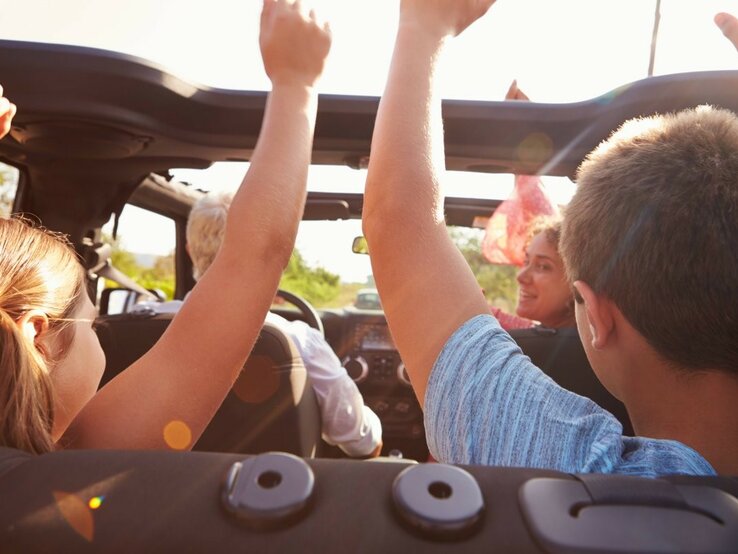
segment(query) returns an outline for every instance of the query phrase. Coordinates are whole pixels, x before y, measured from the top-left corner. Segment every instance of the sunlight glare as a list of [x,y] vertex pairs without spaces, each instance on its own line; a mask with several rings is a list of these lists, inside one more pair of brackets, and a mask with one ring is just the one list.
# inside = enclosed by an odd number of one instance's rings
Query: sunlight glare
[[94,535],[94,522],[92,514],[87,504],[80,498],[74,494],[61,491],[54,491],[53,494],[57,508],[65,520],[77,534],[89,542],[93,541]]
[[182,421],[178,420],[175,420],[170,422],[164,427],[163,436],[166,443],[172,450],[184,450],[188,448],[192,441],[192,433],[188,425]]
[[543,133],[532,133],[523,140],[518,147],[517,152],[518,157],[522,162],[539,165],[550,159],[553,153],[553,141],[549,136]]

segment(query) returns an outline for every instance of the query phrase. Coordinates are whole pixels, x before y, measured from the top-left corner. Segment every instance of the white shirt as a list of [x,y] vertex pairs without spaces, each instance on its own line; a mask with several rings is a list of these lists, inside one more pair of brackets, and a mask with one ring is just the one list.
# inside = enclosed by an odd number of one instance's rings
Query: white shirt
[[[323,439],[330,444],[336,445],[348,455],[355,457],[367,456],[375,450],[382,438],[381,422],[376,414],[364,404],[361,394],[353,380],[349,376],[330,346],[319,332],[302,321],[289,321],[278,315],[268,312],[265,321],[279,328],[293,341],[302,359],[313,387],[321,413]],[[163,303],[147,302],[137,304],[132,311],[144,311],[152,309],[157,313],[176,313],[184,302],[179,299]]]

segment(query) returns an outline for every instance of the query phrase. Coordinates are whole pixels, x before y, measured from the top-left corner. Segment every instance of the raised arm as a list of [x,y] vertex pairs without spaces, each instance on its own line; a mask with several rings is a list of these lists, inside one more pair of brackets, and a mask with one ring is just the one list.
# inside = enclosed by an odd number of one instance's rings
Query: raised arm
[[174,447],[190,447],[198,438],[228,392],[253,346],[291,253],[304,204],[317,104],[315,85],[322,72],[331,41],[330,30],[305,11],[298,0],[265,0],[261,21],[260,46],[266,71],[272,83],[261,131],[249,169],[229,211],[224,240],[219,253],[161,339],[151,351],[103,388],[78,416],[64,438],[70,446],[82,447],[143,448],[166,447],[165,428],[176,436]]
[[720,29],[724,35],[733,45],[738,50],[738,18],[731,14],[722,12],[716,15],[714,19],[715,23]]
[[475,315],[489,312],[476,280],[463,257],[448,236],[443,215],[443,201],[438,181],[444,170],[444,154],[440,99],[434,90],[437,62],[446,42],[484,14],[495,0],[403,0],[397,37],[387,85],[379,107],[372,144],[366,187],[363,224],[371,255],[373,272],[392,334],[410,376],[417,397],[422,406],[429,373],[445,341],[465,321]]

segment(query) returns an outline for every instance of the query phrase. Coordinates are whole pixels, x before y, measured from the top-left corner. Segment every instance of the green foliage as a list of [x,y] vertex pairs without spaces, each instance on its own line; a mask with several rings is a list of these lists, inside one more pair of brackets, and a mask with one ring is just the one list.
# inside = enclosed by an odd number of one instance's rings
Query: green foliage
[[[318,307],[323,307],[336,300],[341,290],[341,285],[339,276],[328,271],[322,267],[312,268],[305,261],[300,252],[295,249],[280,282],[280,287],[303,297]],[[153,267],[143,267],[138,263],[134,254],[124,249],[119,242],[106,237],[105,240],[113,245],[113,250],[111,258],[113,266],[132,278],[140,285],[148,289],[159,289],[166,295],[167,299],[173,298],[175,287],[174,258],[173,253],[156,259]],[[118,286],[108,280],[105,286]]]
[[342,308],[353,305],[356,299],[357,294],[359,290],[366,288],[366,284],[356,283],[341,283],[339,292],[336,297],[325,303],[317,307],[324,308]]
[[[112,242],[113,248],[111,256],[111,264],[117,269],[128,276],[135,279],[137,275],[139,275],[142,269],[138,264],[133,254],[121,248],[118,240]],[[105,238],[105,242],[111,242],[110,239]]]
[[0,217],[9,217],[11,213],[17,187],[18,177],[18,170],[0,162]]
[[[113,241],[110,237],[105,237],[104,241],[113,244],[111,258],[112,266],[124,273],[146,289],[160,289],[168,301],[174,297],[175,287],[174,253],[156,258],[153,267],[144,267],[138,263],[134,254],[122,248],[118,240]],[[105,287],[115,287],[119,285],[106,279]]]
[[302,297],[317,307],[322,307],[329,303],[337,297],[340,291],[340,277],[321,267],[311,268],[305,261],[299,251],[295,249],[282,276],[279,287]]
[[175,277],[174,254],[171,253],[166,256],[161,256],[156,259],[153,267],[144,269],[140,274],[139,281],[146,289],[158,289],[163,292],[167,300],[171,300],[174,296],[175,288]]
[[[323,267],[310,267],[298,250],[295,249],[284,272],[279,287],[303,297],[318,308],[337,308],[353,304],[356,294],[359,289],[374,285],[373,277],[369,276],[367,283],[341,283],[339,275],[333,274]],[[517,286],[515,278],[517,271],[516,267],[488,264],[481,252],[481,233],[476,230],[460,228],[450,228],[450,235],[474,273],[489,302],[509,312],[513,312],[516,304]],[[145,288],[162,290],[168,299],[173,298],[175,283],[173,254],[157,258],[153,267],[147,268],[140,265],[136,260],[135,255],[122,248],[118,241],[111,241],[107,238],[113,245],[112,262],[115,267],[129,276]],[[105,286],[117,286],[113,283],[107,282]]]
[[466,260],[473,272],[489,303],[513,314],[516,304],[517,297],[516,266],[490,264],[484,257],[481,250],[482,236],[481,231],[458,228],[451,228],[449,232],[452,239]]

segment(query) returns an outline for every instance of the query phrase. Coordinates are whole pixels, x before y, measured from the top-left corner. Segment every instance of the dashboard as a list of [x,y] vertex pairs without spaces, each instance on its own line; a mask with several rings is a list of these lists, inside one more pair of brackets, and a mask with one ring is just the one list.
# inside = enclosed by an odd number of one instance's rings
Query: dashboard
[[428,460],[428,450],[426,445],[422,411],[410,383],[405,367],[395,346],[384,315],[380,311],[348,308],[343,310],[321,312],[327,338],[350,376],[356,383],[366,403],[378,416],[382,422],[384,446],[382,455],[397,455],[422,462]]

